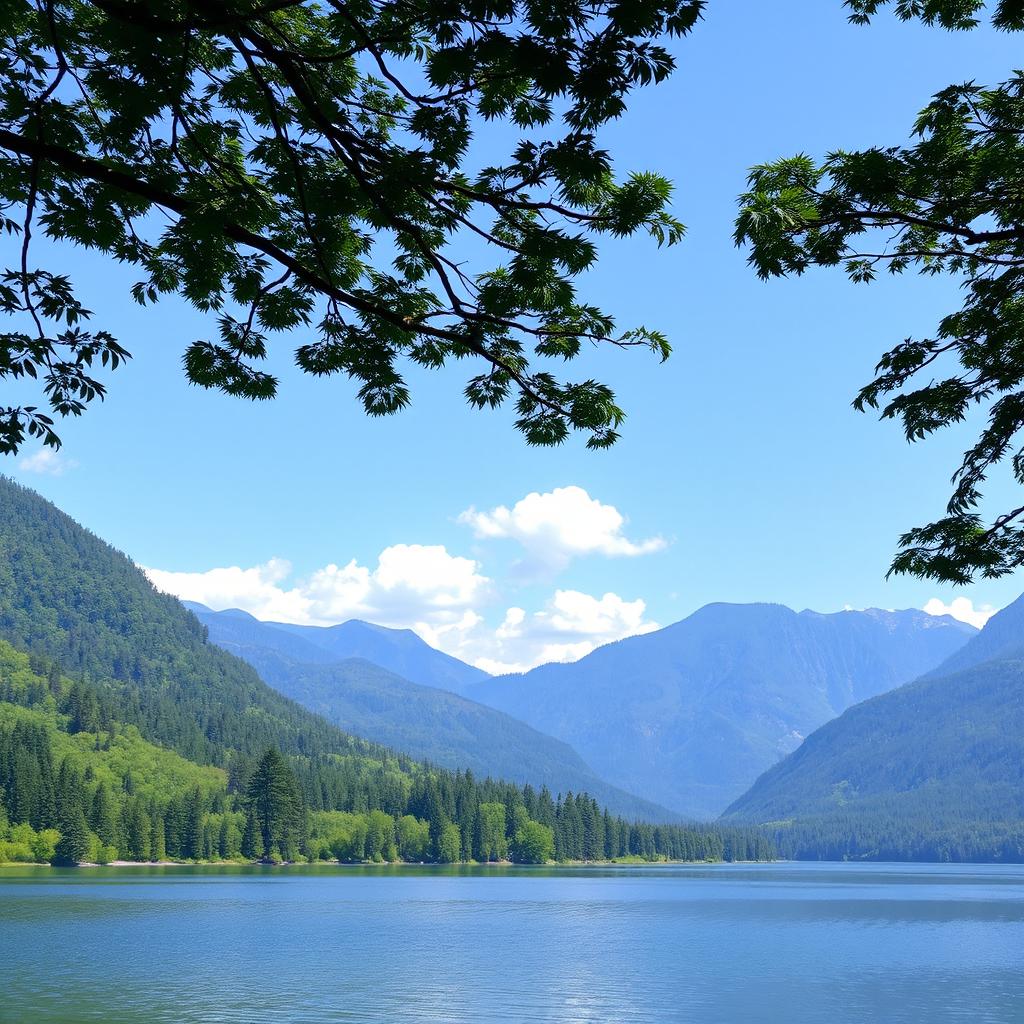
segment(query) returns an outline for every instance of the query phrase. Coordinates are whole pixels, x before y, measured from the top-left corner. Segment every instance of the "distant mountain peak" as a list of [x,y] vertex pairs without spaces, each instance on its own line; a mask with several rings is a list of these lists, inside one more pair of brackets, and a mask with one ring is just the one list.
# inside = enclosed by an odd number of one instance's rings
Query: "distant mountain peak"
[[329,626],[318,626],[257,619],[247,613],[234,611],[217,612],[199,605],[192,607],[196,614],[209,628],[215,621],[242,620],[251,630],[269,629],[292,638],[291,656],[300,661],[319,664],[328,664],[351,658],[361,658],[408,680],[421,685],[463,694],[490,677],[487,673],[431,646],[413,630],[378,625],[361,619],[351,619]]
[[934,667],[972,638],[976,631],[968,624],[915,611],[797,612],[782,604],[716,602],[665,628],[600,647],[575,663],[543,665],[521,675],[489,679],[469,691],[471,695],[570,743],[603,778],[696,818],[718,813],[766,768],[796,747],[803,737],[856,702],[906,683]]

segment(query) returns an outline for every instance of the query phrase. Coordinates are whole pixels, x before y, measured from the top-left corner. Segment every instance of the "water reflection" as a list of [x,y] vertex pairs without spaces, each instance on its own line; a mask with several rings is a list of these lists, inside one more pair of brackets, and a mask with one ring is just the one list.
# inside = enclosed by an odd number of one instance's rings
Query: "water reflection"
[[141,1021],[208,1022],[488,1022],[770,1024],[968,1022],[1018,1024],[1024,1016],[1024,868],[999,866],[783,865],[590,869],[410,868],[168,868],[80,870],[0,869],[0,1020],[7,1022]]

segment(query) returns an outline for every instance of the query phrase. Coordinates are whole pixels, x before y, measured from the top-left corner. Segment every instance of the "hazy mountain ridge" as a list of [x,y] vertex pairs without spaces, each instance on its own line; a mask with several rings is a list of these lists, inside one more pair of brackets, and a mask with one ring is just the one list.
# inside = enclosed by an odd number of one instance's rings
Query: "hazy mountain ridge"
[[[550,788],[554,793],[585,791],[615,812],[656,821],[675,820],[679,815],[608,784],[598,776],[568,744],[540,732],[509,715],[446,690],[414,683],[364,658],[339,658],[306,639],[307,634],[262,622],[241,611],[214,612],[197,604],[189,605],[208,629],[211,641],[247,661],[274,688],[347,731],[446,768],[470,769],[479,776],[488,775]],[[336,635],[331,629],[311,633],[314,638]],[[408,631],[386,630],[387,636]]]
[[940,663],[975,634],[974,628],[949,617],[933,617],[919,611],[795,612],[783,606],[711,604],[673,626],[599,648],[576,663],[544,665],[525,674],[491,679],[473,688],[471,695],[570,743],[601,776],[620,786],[697,817],[718,814],[747,788],[761,772],[798,746],[803,737],[854,703],[905,683]]
[[330,664],[350,658],[361,658],[414,683],[460,693],[488,678],[489,674],[431,646],[412,630],[390,628],[355,619],[331,626],[316,626],[261,620],[241,609],[214,610],[196,602],[184,601],[183,604],[204,620],[216,615],[219,623],[230,624],[233,642],[240,644],[248,642],[258,647],[269,647],[296,660],[311,664]]
[[431,646],[412,630],[390,628],[359,620],[350,620],[341,624],[325,627],[308,626],[274,622],[267,624],[298,636],[324,651],[331,661],[346,658],[362,658],[417,684],[439,688],[465,695],[471,687],[489,678],[489,674]]
[[797,751],[764,773],[726,812],[726,820],[773,823],[784,849],[792,855],[955,860],[1024,859],[1024,597],[993,617],[983,631],[936,669],[915,682],[857,705],[812,734]]

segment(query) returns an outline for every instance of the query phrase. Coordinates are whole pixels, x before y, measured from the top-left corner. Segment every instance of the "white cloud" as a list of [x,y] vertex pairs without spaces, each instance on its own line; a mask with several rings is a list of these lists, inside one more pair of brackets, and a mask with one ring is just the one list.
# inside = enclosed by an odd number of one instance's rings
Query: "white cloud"
[[286,560],[274,558],[265,563],[250,568],[232,567],[221,567],[202,572],[177,572],[148,568],[143,569],[155,587],[181,599],[199,602],[215,610],[241,608],[260,618],[274,620],[308,623],[311,619],[309,599],[297,589],[286,590],[280,585],[291,575],[292,565]]
[[494,600],[492,585],[474,560],[449,554],[444,547],[398,544],[383,550],[373,570],[353,560],[343,566],[329,565],[293,582],[291,563],[278,557],[255,567],[222,567],[203,572],[172,572],[150,568],[144,569],[156,588],[217,610],[240,608],[261,619],[324,626],[358,617],[385,626],[414,629],[429,644],[493,673],[521,672],[545,662],[577,660],[602,644],[659,628],[647,618],[644,600],[626,600],[611,591],[598,598],[575,590],[557,590],[538,612],[510,606],[496,629],[486,623],[479,610]]
[[149,577],[156,587],[183,599],[197,601],[217,610],[236,606],[259,618],[325,626],[353,618],[363,618],[382,625],[415,628],[425,634],[461,623],[473,606],[486,600],[491,581],[480,573],[477,561],[449,554],[444,547],[400,544],[389,547],[380,554],[376,568],[363,567],[353,560],[343,566],[331,564],[286,587],[293,570],[289,562],[276,558],[252,568],[229,567],[212,569],[202,573],[174,572],[146,568]]
[[959,620],[970,624],[980,629],[999,610],[990,604],[981,604],[976,607],[971,599],[964,597],[957,597],[947,604],[938,598],[932,598],[922,607],[925,613],[936,616],[949,615]]
[[659,628],[657,623],[645,619],[646,605],[642,599],[627,601],[610,591],[599,598],[574,590],[558,590],[542,610],[529,614],[519,606],[509,608],[501,625],[489,635],[472,634],[462,639],[461,651],[452,651],[458,656],[466,656],[480,667],[495,674],[522,671],[547,662],[565,662],[578,660],[599,646],[630,636],[649,632]]
[[67,471],[76,467],[78,463],[62,455],[55,449],[47,447],[41,447],[35,451],[18,459],[16,463],[17,468],[22,472],[33,474],[53,476],[61,476]]
[[623,535],[626,519],[614,506],[603,504],[579,486],[567,486],[543,493],[532,492],[511,507],[498,506],[488,511],[479,511],[472,507],[460,514],[457,521],[471,527],[479,539],[501,538],[514,539],[522,545],[537,568],[562,569],[573,557],[594,553],[609,556],[637,556],[662,550],[667,544],[662,537],[655,537],[636,542]]

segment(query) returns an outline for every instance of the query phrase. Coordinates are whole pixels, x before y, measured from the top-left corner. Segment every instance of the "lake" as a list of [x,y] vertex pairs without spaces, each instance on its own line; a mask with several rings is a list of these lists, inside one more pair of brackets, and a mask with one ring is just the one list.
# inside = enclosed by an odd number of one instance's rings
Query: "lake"
[[0,868],[0,1021],[23,1022],[359,1022],[365,1024],[492,1022],[762,1024],[911,1024],[1024,1022],[1024,867],[1013,866],[779,864],[600,868],[475,868],[243,867],[55,869]]

